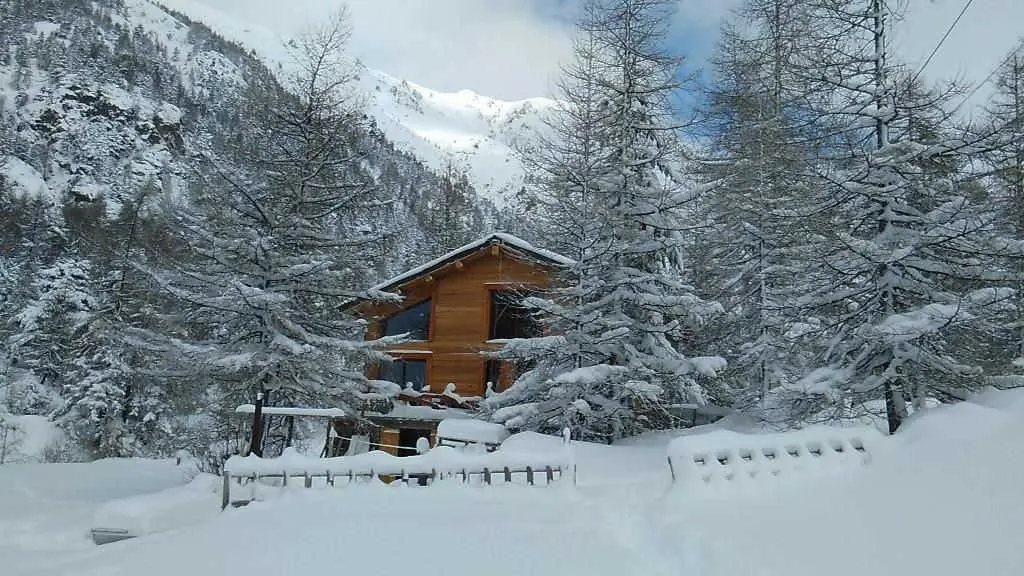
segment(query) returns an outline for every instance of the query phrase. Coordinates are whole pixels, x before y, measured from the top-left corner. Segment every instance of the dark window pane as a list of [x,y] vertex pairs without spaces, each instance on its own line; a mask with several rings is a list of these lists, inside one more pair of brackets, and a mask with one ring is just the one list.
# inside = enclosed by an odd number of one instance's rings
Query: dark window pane
[[391,336],[408,333],[410,338],[417,340],[428,340],[431,302],[429,299],[412,307],[397,313],[385,320],[385,336]]
[[400,360],[389,363],[381,363],[380,379],[396,383],[402,383],[404,370],[403,361]]
[[411,383],[414,390],[421,391],[426,383],[426,360],[397,360],[391,363],[381,364],[380,379],[392,382],[404,389]]
[[532,338],[539,335],[540,331],[532,314],[519,303],[525,295],[518,293],[493,291],[491,295],[490,339]]
[[423,360],[404,360],[405,368],[404,379],[402,383],[403,389],[407,383],[412,383],[413,390],[422,391],[426,381],[426,362]]

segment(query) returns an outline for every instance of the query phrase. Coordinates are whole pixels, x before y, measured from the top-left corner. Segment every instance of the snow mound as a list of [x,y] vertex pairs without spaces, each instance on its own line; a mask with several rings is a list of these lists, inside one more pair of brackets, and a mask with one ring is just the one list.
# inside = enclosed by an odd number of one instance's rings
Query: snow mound
[[437,434],[439,442],[443,440],[453,440],[463,442],[487,444],[499,444],[509,437],[509,432],[503,425],[472,419],[445,419],[438,425]]
[[714,576],[742,574],[785,574],[789,576],[829,576],[900,575],[954,576],[964,573],[1006,576],[1024,574],[1024,503],[1019,482],[1024,476],[1024,390],[986,393],[963,403],[922,410],[879,450],[869,467],[840,481],[806,483],[798,490],[777,491],[759,498],[726,499],[686,498],[683,490],[673,492],[673,506],[666,506],[656,531],[674,534],[675,544],[691,546],[698,553],[699,573]]
[[125,530],[134,537],[193,525],[212,518],[220,512],[220,500],[217,494],[220,478],[207,474],[201,474],[185,485],[171,488],[155,493],[135,496],[111,501],[104,504],[94,513],[93,524],[96,528]]
[[871,461],[871,454],[880,446],[882,435],[875,428],[832,428],[821,426],[790,432],[770,434],[747,434],[724,430],[716,430],[706,434],[680,437],[670,443],[667,450],[674,480],[688,490],[710,488],[730,493],[743,487],[814,477],[838,475],[852,468],[858,468]]
[[6,414],[0,416],[0,426],[7,426],[7,433],[5,437],[0,433],[0,439],[6,444],[0,448],[4,456],[0,461],[0,464],[23,462],[42,462],[45,458],[45,453],[48,448],[55,446],[62,440],[63,434],[56,424],[44,416],[34,415],[14,415]]
[[22,198],[39,199],[44,201],[53,202],[55,198],[54,194],[41,174],[34,168],[22,160],[14,156],[8,156],[4,162],[0,162],[0,176],[4,177],[12,184],[15,195]]

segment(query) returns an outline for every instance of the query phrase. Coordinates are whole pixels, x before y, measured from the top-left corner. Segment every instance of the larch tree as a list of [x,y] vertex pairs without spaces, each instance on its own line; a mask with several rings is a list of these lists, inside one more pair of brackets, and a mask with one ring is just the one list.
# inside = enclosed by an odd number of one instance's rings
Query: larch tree
[[702,229],[695,254],[702,293],[721,302],[726,311],[701,332],[702,338],[715,344],[730,360],[722,378],[732,383],[731,402],[736,408],[750,408],[766,399],[770,390],[797,377],[806,358],[799,352],[797,335],[804,333],[809,322],[792,303],[804,280],[807,246],[813,243],[820,219],[806,207],[806,200],[817,179],[813,172],[817,128],[805,115],[820,92],[815,82],[808,80],[807,43],[811,20],[805,3],[795,0],[747,0],[722,29],[711,82],[705,96],[709,151],[701,169],[712,186],[699,200]]
[[815,256],[820,275],[802,301],[806,311],[829,319],[817,336],[824,344],[820,350],[821,365],[795,386],[802,408],[822,417],[884,414],[890,432],[895,432],[909,412],[908,400],[919,409],[929,400],[959,399],[983,382],[979,347],[964,344],[988,342],[986,316],[1001,306],[1008,294],[986,270],[991,250],[991,216],[973,200],[963,174],[961,151],[945,108],[952,91],[927,89],[893,63],[889,49],[892,3],[885,0],[818,0],[813,5],[821,78],[831,95],[817,115],[840,129],[819,172],[826,184],[815,201],[830,212],[829,229]]
[[715,399],[698,380],[723,367],[722,358],[699,356],[689,349],[694,328],[720,307],[702,300],[684,280],[683,241],[685,208],[694,193],[680,174],[681,150],[670,100],[678,88],[679,61],[664,52],[665,29],[673,3],[661,0],[594,0],[586,3],[575,45],[575,60],[565,69],[558,93],[561,103],[550,122],[550,135],[525,154],[529,173],[531,210],[545,245],[573,259],[546,293],[526,298],[523,302],[544,320],[545,336],[510,340],[496,356],[533,365],[506,390],[485,401],[485,413],[507,426],[552,431],[569,426],[576,437],[609,441],[643,430],[673,425],[672,408],[685,403],[703,404]]
[[219,385],[221,403],[249,400],[259,393],[269,402],[311,405],[325,403],[357,411],[360,393],[370,390],[363,372],[363,361],[380,358],[379,343],[362,342],[363,324],[340,309],[344,301],[366,296],[361,287],[371,284],[374,252],[381,237],[376,219],[387,200],[362,168],[363,154],[358,136],[364,119],[351,94],[352,71],[343,50],[349,33],[345,12],[329,23],[300,37],[295,44],[295,75],[282,94],[272,82],[250,77],[250,97],[244,119],[249,140],[242,140],[236,153],[250,156],[257,169],[249,173],[228,172],[210,155],[201,163],[189,206],[177,206],[176,215],[190,259],[171,274],[157,274],[165,287],[185,305],[187,322],[196,327],[194,338],[172,349]]
[[1005,268],[1014,275],[1014,314],[1009,315],[1003,333],[1005,354],[999,355],[991,381],[999,386],[1024,386],[1024,330],[1024,43],[1014,48],[1005,58],[995,72],[995,91],[986,107],[984,118],[979,131],[987,144],[980,155],[986,168],[989,198],[998,217],[998,226],[1004,241]]

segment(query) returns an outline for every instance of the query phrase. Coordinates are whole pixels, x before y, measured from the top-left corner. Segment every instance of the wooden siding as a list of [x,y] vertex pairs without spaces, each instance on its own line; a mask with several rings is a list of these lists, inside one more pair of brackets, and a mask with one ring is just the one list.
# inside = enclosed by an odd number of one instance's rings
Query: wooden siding
[[394,448],[399,445],[399,429],[382,428],[380,434],[380,438],[381,450],[393,455],[397,455],[397,448]]
[[[406,298],[402,303],[367,307],[360,310],[371,322],[367,332],[367,339],[381,337],[384,318],[429,298],[432,302],[428,341],[403,343],[393,347],[395,357],[423,358],[425,353],[428,364],[427,383],[431,392],[442,392],[448,383],[454,383],[458,394],[465,396],[482,396],[485,391],[485,359],[479,352],[494,347],[485,343],[489,335],[491,291],[521,287],[544,288],[550,283],[551,269],[516,258],[500,247],[491,245],[471,254],[444,269],[416,279],[402,287],[402,293]],[[371,370],[370,377],[377,376],[377,370]],[[503,369],[502,380],[508,377]]]

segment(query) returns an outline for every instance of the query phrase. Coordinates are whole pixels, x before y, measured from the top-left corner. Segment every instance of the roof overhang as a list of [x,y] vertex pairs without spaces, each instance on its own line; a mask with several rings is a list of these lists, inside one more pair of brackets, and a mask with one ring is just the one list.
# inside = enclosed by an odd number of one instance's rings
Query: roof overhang
[[[434,276],[458,268],[473,259],[486,255],[492,250],[502,250],[513,257],[529,262],[556,269],[570,266],[575,263],[571,258],[546,250],[534,246],[528,242],[510,234],[502,233],[493,233],[449,252],[422,265],[402,273],[370,288],[367,293],[382,292],[399,292],[406,286],[426,277]],[[366,298],[350,300],[342,305],[342,309],[349,310],[372,299]]]

